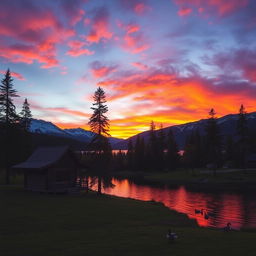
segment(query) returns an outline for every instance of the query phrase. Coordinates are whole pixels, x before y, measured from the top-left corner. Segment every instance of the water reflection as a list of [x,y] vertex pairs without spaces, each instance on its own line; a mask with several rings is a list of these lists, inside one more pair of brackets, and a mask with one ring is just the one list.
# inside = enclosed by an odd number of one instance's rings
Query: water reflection
[[[195,219],[200,226],[214,227],[218,227],[218,228],[226,226],[227,222],[231,222],[233,228],[239,229],[242,227],[256,228],[256,194],[218,193],[214,194],[212,193],[192,192],[187,190],[182,186],[176,189],[151,187],[144,185],[138,185],[126,180],[119,180],[113,179],[114,188],[106,188],[103,193],[146,201],[151,200],[164,203],[164,205],[179,212],[184,213],[191,219]],[[202,213],[195,212],[195,209],[202,209]]]

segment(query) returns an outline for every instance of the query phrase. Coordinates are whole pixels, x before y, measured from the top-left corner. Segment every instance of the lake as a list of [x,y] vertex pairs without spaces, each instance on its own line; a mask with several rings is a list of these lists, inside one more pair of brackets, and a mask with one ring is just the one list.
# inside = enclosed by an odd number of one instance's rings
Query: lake
[[188,190],[183,186],[173,189],[167,187],[163,188],[154,187],[147,185],[139,185],[126,179],[122,180],[113,179],[112,181],[115,186],[114,188],[103,189],[104,193],[121,197],[130,198],[144,201],[148,201],[152,200],[163,203],[167,207],[178,212],[186,214],[190,218],[196,220],[199,226],[220,228],[226,226],[227,222],[231,222],[233,228],[237,229],[244,228],[256,228],[256,192],[252,193],[217,193],[193,192]]

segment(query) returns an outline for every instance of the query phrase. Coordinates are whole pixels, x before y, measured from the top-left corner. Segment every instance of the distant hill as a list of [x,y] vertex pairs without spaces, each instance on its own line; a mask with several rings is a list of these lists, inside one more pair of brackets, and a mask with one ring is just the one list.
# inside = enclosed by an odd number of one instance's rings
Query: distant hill
[[[55,141],[58,145],[62,145],[63,143],[61,142],[66,142],[66,144],[75,146],[80,148],[84,148],[92,139],[94,137],[95,133],[85,130],[81,128],[69,129],[61,129],[55,125],[53,123],[42,120],[34,119],[32,119],[30,127],[30,132],[36,135],[40,135],[42,136],[37,136],[40,141],[46,140],[46,141],[50,140]],[[116,143],[120,143],[124,139],[121,139],[110,137],[109,140],[110,143],[113,148]],[[46,139],[41,139],[44,138]]]
[[[203,119],[201,120],[184,124],[167,127],[162,129],[166,135],[170,128],[174,135],[176,141],[180,150],[184,149],[185,141],[188,136],[197,129],[201,136],[205,134],[205,128],[207,119]],[[230,114],[217,119],[217,123],[220,130],[221,136],[225,137],[229,135],[234,136],[236,133],[236,127],[238,118],[238,114]],[[145,139],[146,144],[149,139],[150,131],[146,131],[131,137],[114,145],[116,149],[127,149],[128,145],[128,140],[131,139],[134,145],[138,136]],[[256,134],[256,112],[252,112],[247,114],[247,118],[248,126],[250,130],[254,130]],[[156,131],[157,135],[160,130],[159,130]]]

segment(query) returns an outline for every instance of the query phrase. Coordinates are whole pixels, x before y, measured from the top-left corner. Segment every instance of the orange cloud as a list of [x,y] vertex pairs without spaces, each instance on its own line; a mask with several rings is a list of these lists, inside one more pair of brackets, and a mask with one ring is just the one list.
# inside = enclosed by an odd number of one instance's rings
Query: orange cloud
[[[255,111],[255,104],[256,88],[247,84],[242,83],[235,87],[231,84],[216,84],[214,80],[204,78],[197,76],[183,78],[176,74],[165,72],[158,70],[147,70],[143,73],[135,74],[126,77],[124,76],[114,79],[104,80],[101,84],[110,95],[108,99],[110,106],[115,104],[118,100],[120,107],[118,111],[119,119],[110,117],[111,123],[111,135],[114,136],[126,138],[139,132],[147,130],[152,119],[158,124],[162,123],[167,126],[189,122],[208,117],[208,113],[211,108],[215,109],[218,117],[231,113],[237,113],[241,103],[245,103],[247,112]],[[129,110],[122,108],[122,104],[125,106],[129,105]]]

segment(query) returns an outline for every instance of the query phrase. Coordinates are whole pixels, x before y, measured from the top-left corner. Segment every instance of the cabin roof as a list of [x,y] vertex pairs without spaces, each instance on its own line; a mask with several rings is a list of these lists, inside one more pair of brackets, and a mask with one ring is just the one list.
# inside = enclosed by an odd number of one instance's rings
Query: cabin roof
[[57,147],[40,147],[35,150],[32,154],[26,161],[16,165],[12,167],[14,168],[23,169],[40,169],[45,168],[55,163],[60,160],[63,155],[69,150],[69,146],[59,146]]

